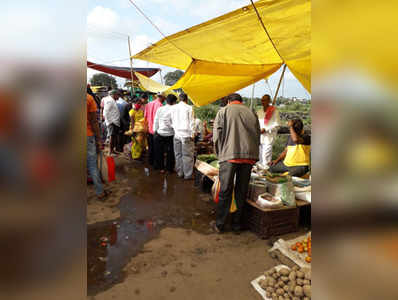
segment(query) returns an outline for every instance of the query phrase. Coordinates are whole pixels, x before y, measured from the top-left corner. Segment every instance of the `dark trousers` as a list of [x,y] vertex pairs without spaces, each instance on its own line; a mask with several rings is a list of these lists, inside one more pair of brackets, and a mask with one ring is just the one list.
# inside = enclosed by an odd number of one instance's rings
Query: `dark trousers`
[[232,214],[232,230],[241,230],[241,220],[245,202],[247,198],[248,190],[252,167],[250,164],[241,164],[226,162],[222,162],[220,165],[219,175],[220,181],[220,185],[219,200],[217,208],[216,224],[220,230],[224,229],[224,226],[229,213],[232,200],[232,194],[235,193],[235,196],[237,211]]
[[272,173],[282,173],[289,172],[289,175],[292,176],[300,177],[304,175],[309,171],[309,167],[307,166],[297,166],[289,167],[285,165],[282,161],[280,161],[275,165],[271,166],[269,170]]
[[148,162],[151,166],[152,165],[154,164],[155,154],[154,135],[150,133],[148,133]]
[[[175,161],[174,152],[173,142],[174,136],[162,136],[157,133],[154,137],[155,158],[154,163],[154,168],[160,170],[166,170],[170,172],[174,170]],[[166,164],[165,161],[165,153],[166,155]]]

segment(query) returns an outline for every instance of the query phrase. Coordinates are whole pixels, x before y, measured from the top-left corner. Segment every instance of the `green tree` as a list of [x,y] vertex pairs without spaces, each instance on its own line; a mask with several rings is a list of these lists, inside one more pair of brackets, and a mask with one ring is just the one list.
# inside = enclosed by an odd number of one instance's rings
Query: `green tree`
[[175,84],[182,76],[184,73],[184,72],[180,70],[175,70],[177,71],[169,72],[164,76],[165,84],[171,86]]
[[104,73],[97,73],[92,76],[90,80],[90,84],[93,86],[107,86],[112,88],[113,89],[118,88],[118,86],[115,78],[114,77]]

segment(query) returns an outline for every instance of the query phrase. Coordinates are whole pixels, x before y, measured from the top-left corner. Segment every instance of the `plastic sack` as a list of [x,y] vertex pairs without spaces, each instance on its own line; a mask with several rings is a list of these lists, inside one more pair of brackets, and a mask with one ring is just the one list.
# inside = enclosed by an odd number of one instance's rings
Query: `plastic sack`
[[271,194],[267,193],[262,193],[264,194],[259,195],[257,200],[256,202],[260,207],[265,208],[278,208],[283,206],[283,204],[280,198],[273,197]]
[[279,184],[274,195],[276,198],[280,198],[285,206],[293,207],[297,205],[296,204],[294,188],[293,184],[291,180],[289,180],[289,181],[285,183]]
[[[219,177],[217,176],[215,176],[214,185],[213,183],[212,189],[212,193],[213,201],[216,203],[220,202],[219,201],[220,183]],[[233,191],[232,198],[230,209],[230,213],[234,213],[237,209],[235,197]]]

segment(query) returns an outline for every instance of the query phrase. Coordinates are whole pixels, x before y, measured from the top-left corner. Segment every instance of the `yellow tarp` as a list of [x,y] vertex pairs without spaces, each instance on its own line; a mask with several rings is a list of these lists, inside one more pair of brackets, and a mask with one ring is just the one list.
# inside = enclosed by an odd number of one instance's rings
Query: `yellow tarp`
[[140,84],[141,89],[148,91],[155,92],[153,93],[163,92],[171,88],[170,87],[170,86],[163,85],[137,72],[134,72],[139,81],[139,86]]
[[261,0],[255,3],[257,9],[276,48],[272,44],[261,25],[252,5],[249,5],[209,21],[190,28],[165,38],[134,56],[136,58],[180,69],[186,70],[185,74],[173,88],[182,87],[187,93],[196,105],[204,105],[261,79],[275,72],[285,62],[291,71],[307,90],[311,91],[311,2],[307,0]]

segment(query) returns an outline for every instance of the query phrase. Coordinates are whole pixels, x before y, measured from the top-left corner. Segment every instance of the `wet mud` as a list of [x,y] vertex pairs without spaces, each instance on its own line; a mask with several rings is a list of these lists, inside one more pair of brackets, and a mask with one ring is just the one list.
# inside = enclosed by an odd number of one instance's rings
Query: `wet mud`
[[[88,295],[92,296],[110,288],[117,283],[123,282],[126,276],[123,268],[139,253],[143,251],[144,244],[156,237],[162,227],[177,227],[195,231],[202,234],[212,233],[209,224],[214,218],[214,212],[215,206],[212,202],[209,194],[201,192],[192,181],[186,181],[179,178],[174,174],[162,174],[158,171],[155,171],[141,163],[121,161],[116,159],[117,169],[116,176],[117,182],[113,184],[114,189],[126,190],[128,187],[128,193],[123,195],[114,207],[120,210],[120,218],[94,223],[87,226],[87,273]],[[108,205],[106,200],[104,206]]]

